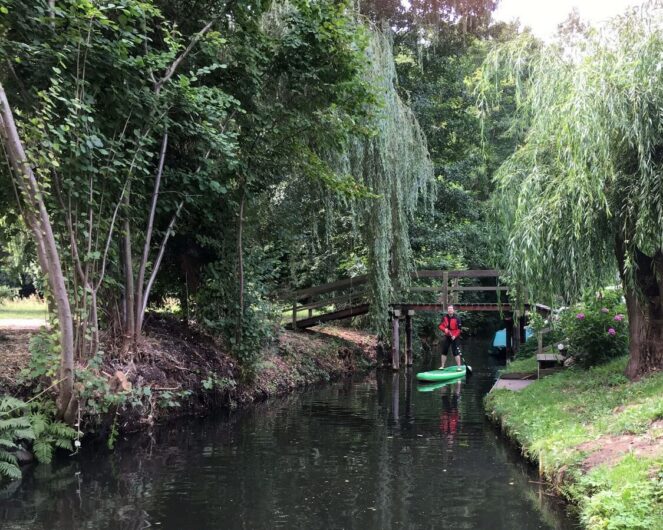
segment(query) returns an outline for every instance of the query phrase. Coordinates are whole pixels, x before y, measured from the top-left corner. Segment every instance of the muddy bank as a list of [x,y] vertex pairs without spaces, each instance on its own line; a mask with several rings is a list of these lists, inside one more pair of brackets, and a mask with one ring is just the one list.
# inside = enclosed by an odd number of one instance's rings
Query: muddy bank
[[[339,378],[376,365],[376,342],[373,336],[355,330],[327,327],[301,332],[283,331],[263,350],[256,365],[250,370],[245,369],[214,339],[192,326],[186,326],[172,317],[153,316],[148,321],[144,340],[136,352],[124,355],[107,347],[108,353],[96,359],[77,363],[77,389],[81,398],[81,429],[88,434],[103,437],[134,431],[184,415],[203,414],[218,408],[236,408],[309,385]],[[51,380],[46,375],[30,380],[25,373],[31,368],[35,371],[28,348],[29,339],[37,333],[33,330],[6,329],[1,331],[0,346],[0,360],[5,368],[0,375],[0,392],[27,398],[38,388],[46,388]]]

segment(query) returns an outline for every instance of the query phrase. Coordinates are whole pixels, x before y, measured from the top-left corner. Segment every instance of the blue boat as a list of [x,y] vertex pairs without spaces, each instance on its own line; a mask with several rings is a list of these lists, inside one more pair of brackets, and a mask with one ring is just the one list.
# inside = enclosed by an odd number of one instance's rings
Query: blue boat
[[[494,350],[502,350],[506,349],[506,328],[503,328],[495,333],[492,346]],[[527,325],[525,328],[526,337],[526,341],[530,339],[534,334],[533,330]]]

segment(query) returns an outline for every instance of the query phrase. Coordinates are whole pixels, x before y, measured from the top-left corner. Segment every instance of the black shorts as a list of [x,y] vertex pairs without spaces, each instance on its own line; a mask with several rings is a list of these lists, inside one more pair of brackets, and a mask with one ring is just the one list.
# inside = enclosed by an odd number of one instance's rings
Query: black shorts
[[441,354],[447,356],[450,346],[454,356],[460,355],[459,338],[452,340],[447,336],[445,336],[442,342]]

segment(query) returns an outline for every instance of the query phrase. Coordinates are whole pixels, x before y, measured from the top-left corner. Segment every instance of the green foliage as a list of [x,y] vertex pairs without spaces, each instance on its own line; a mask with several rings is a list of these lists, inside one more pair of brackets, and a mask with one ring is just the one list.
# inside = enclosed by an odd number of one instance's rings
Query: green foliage
[[628,352],[628,323],[625,315],[626,309],[622,303],[613,299],[591,299],[563,312],[561,320],[561,330],[568,342],[569,353],[574,356],[580,366],[586,368],[607,362]]
[[660,235],[663,230],[663,196],[661,192],[661,115],[651,111],[662,106],[663,88],[660,59],[663,48],[661,2],[653,1],[612,20],[605,28],[578,34],[570,45],[568,40],[542,45],[527,34],[494,50],[486,60],[479,80],[480,106],[487,114],[499,100],[493,98],[508,83],[515,85],[518,119],[529,126],[524,141],[501,168],[497,177],[499,192],[494,200],[509,233],[504,261],[508,268],[539,297],[560,293],[571,299],[585,290],[611,281],[619,266],[628,285],[634,285],[638,251],[654,257],[663,249]]
[[15,451],[21,448],[22,443],[30,444],[36,458],[40,463],[50,463],[56,448],[71,450],[72,446],[71,442],[76,436],[76,431],[64,424],[54,420],[54,410],[44,405],[35,403],[29,404],[10,396],[0,396],[0,479],[5,478],[13,480],[20,479],[21,473]]
[[21,375],[24,380],[38,384],[38,385],[55,378],[59,370],[60,354],[60,347],[57,335],[52,331],[44,329],[30,337],[29,347],[30,357],[28,366],[22,371]]
[[16,456],[11,451],[18,448],[18,442],[22,440],[31,440],[35,438],[30,428],[30,422],[26,416],[14,414],[18,411],[23,412],[25,405],[22,401],[4,395],[0,400],[0,477],[7,478],[15,480],[20,478],[21,474]]
[[117,410],[120,406],[131,405],[140,406],[140,399],[144,394],[140,388],[128,390],[111,391],[109,378],[101,372],[101,366],[103,361],[104,353],[100,351],[89,361],[86,366],[77,370],[77,388],[81,405],[88,414],[98,416]]
[[9,287],[4,285],[0,285],[0,305],[1,305],[7,301],[11,300],[15,295],[15,290]]
[[233,353],[241,362],[246,370],[251,371],[259,356],[262,348],[273,338],[279,317],[277,307],[270,303],[265,297],[264,279],[258,274],[251,274],[251,281],[246,283],[244,292],[245,305],[242,317],[243,323],[239,344],[237,339],[238,314],[240,310],[236,297],[237,287],[235,275],[228,270],[228,263],[214,263],[207,268],[205,287],[198,295],[198,314],[204,326],[209,330],[226,339]]
[[212,372],[208,372],[207,377],[203,379],[201,383],[204,390],[210,392],[218,392],[220,393],[232,390],[236,387],[236,380],[226,377],[220,377],[216,374]]
[[611,530],[624,530],[628,529],[647,530],[663,526],[663,500],[660,495],[663,488],[660,463],[653,462],[649,459],[641,459],[633,454],[629,454],[615,466],[602,466],[589,475],[581,477],[578,487],[579,493],[585,493],[584,497],[579,497],[583,523],[590,529]]
[[181,403],[180,400],[189,396],[193,393],[189,390],[182,390],[180,391],[163,391],[158,394],[158,403],[160,407],[165,408],[174,408],[181,407]]
[[336,164],[340,172],[354,175],[357,180],[378,196],[374,199],[364,200],[354,205],[357,224],[366,248],[369,278],[371,323],[374,330],[386,336],[386,321],[384,317],[395,290],[408,282],[408,274],[412,268],[412,255],[409,236],[409,227],[421,197],[430,194],[434,174],[424,134],[413,112],[402,100],[397,89],[397,77],[390,37],[374,29],[370,34],[367,52],[370,62],[366,76],[381,96],[379,101],[381,106],[374,120],[374,134],[368,138],[357,138],[351,142],[345,154],[337,158]]

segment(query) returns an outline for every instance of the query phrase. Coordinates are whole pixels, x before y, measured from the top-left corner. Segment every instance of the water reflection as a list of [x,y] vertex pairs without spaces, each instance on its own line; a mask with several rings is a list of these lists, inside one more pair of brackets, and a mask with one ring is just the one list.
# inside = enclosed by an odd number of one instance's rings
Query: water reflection
[[462,385],[461,380],[447,385],[442,392],[442,407],[440,417],[440,431],[446,438],[448,448],[451,449],[457,432],[460,420],[459,403]]
[[79,458],[50,467],[39,466],[27,473],[24,481],[0,497],[0,518],[2,529],[137,529],[155,527],[178,529],[264,528],[566,528],[569,524],[549,502],[516,452],[503,442],[484,418],[481,399],[493,382],[494,367],[478,347],[472,360],[476,375],[423,393],[414,379],[414,370],[382,371],[351,381],[326,386],[252,408],[232,416],[188,421],[157,430],[153,436],[137,436],[121,442],[114,453],[89,446]]

